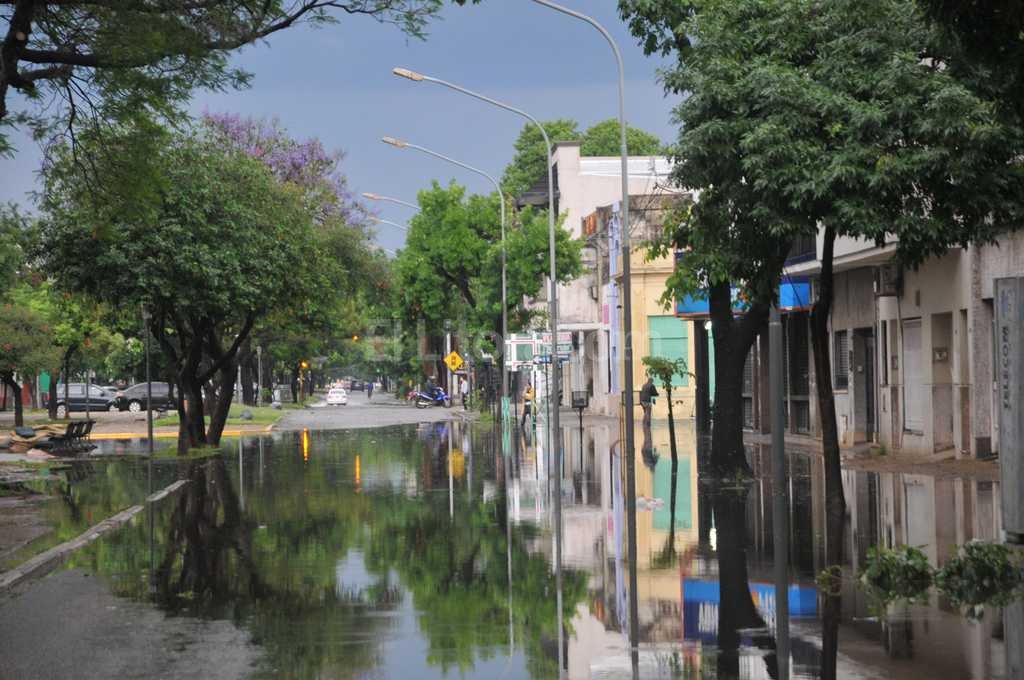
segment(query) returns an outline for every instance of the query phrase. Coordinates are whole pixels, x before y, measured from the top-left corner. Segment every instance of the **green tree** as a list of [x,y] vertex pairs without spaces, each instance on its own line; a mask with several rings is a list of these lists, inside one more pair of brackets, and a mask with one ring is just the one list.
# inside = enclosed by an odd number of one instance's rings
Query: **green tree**
[[[439,331],[447,324],[462,328],[473,337],[501,333],[501,248],[499,206],[497,195],[466,197],[465,188],[453,183],[446,189],[435,182],[432,188],[419,193],[421,211],[411,221],[405,248],[395,262],[396,285],[400,292],[396,303],[403,319],[411,329],[423,321],[429,331]],[[527,210],[518,214],[506,230],[509,317],[514,326],[528,323],[530,314],[516,305],[524,296],[533,297],[539,293],[549,266],[548,253],[549,237],[546,213]],[[556,263],[560,281],[572,280],[580,270],[580,244],[564,229],[558,228],[556,235]]]
[[[544,178],[546,171],[546,149],[543,137],[536,125],[531,122],[525,125],[513,145],[515,152],[511,161],[504,171],[501,180],[503,191],[512,196],[520,196]],[[568,119],[557,119],[540,122],[553,145],[557,141],[578,141],[580,135],[578,122]]]
[[[850,236],[880,243],[898,237],[897,259],[911,267],[954,246],[988,242],[1019,220],[1022,173],[1017,161],[1024,137],[1016,119],[1005,117],[990,96],[994,87],[978,73],[955,68],[958,53],[937,51],[935,38],[914,2],[846,0],[825,5],[803,0],[729,2],[714,0],[690,5],[682,25],[663,23],[652,44],[680,48],[677,65],[664,76],[669,91],[691,94],[675,111],[680,128],[675,179],[683,186],[703,189],[700,202],[684,215],[669,238],[675,248],[689,249],[673,282],[688,293],[708,288],[718,357],[745,355],[775,295],[784,259],[794,238],[823,229],[825,244],[818,298],[812,314],[812,341],[826,465],[827,565],[840,564],[844,509],[827,327],[832,297],[832,250],[836,236]],[[720,463],[731,458],[740,466],[741,438],[726,431],[740,428],[738,362],[716,364],[716,413],[712,456]],[[838,597],[825,599],[824,677],[834,677]],[[735,322],[728,282],[739,282],[746,312]],[[653,14],[631,14],[644,25]],[[620,9],[638,12],[638,3],[626,3]],[[674,22],[676,8],[661,17]],[[723,450],[721,437],[731,438]]]
[[0,208],[0,300],[4,297],[10,287],[15,281],[26,259],[26,247],[30,231],[29,219],[22,215],[15,204],[2,204]]
[[649,375],[660,383],[665,392],[667,400],[671,455],[673,462],[678,461],[678,453],[676,441],[672,394],[675,377],[689,375],[686,359],[681,358],[674,360],[656,356],[644,356],[642,361]]
[[[218,444],[233,394],[237,353],[259,318],[282,308],[305,310],[321,295],[333,263],[324,257],[301,192],[292,185],[278,181],[264,165],[243,154],[225,149],[201,129],[166,139],[150,162],[159,181],[154,191],[160,199],[142,206],[96,205],[87,182],[77,173],[70,149],[58,156],[46,179],[47,220],[40,254],[59,289],[86,294],[117,309],[137,309],[144,304],[151,312],[149,329],[159,344],[179,386],[179,450]],[[99,177],[104,177],[104,166],[98,166]]]
[[[230,52],[266,39],[278,31],[302,24],[320,26],[335,23],[340,16],[364,15],[383,23],[394,24],[411,36],[423,37],[427,22],[441,10],[444,0],[300,0],[291,4],[276,0],[255,4],[234,0],[172,0],[155,4],[124,2],[117,0],[76,0],[44,4],[6,0],[0,18],[4,37],[0,47],[0,125],[27,122],[34,127],[74,132],[79,126],[134,119],[139,111],[180,118],[180,108],[195,88],[222,89],[245,86],[252,75],[230,65]],[[13,114],[7,108],[11,89],[47,105]],[[0,153],[11,151],[4,136],[0,135]],[[63,105],[52,105],[55,98]]]
[[[618,119],[609,119],[598,123],[587,129],[582,135],[580,152],[582,156],[620,156],[620,127]],[[655,135],[631,126],[627,126],[627,148],[630,156],[648,156],[661,154],[664,147]]]
[[21,427],[24,423],[23,414],[22,391],[23,384],[42,370],[49,368],[55,363],[54,359],[55,349],[52,344],[52,331],[41,315],[25,306],[8,303],[0,306],[0,381],[13,392],[15,425]]

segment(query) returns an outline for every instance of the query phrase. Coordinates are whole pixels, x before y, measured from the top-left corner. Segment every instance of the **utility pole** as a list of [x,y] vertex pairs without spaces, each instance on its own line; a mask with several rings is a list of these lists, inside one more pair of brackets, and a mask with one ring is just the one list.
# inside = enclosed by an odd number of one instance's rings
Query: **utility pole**
[[769,330],[769,399],[770,403],[773,481],[773,534],[775,577],[775,623],[778,680],[789,680],[789,665],[790,649],[788,599],[789,581],[788,554],[788,504],[786,462],[784,443],[785,416],[784,412],[783,377],[782,325],[778,306],[773,306],[770,311]]

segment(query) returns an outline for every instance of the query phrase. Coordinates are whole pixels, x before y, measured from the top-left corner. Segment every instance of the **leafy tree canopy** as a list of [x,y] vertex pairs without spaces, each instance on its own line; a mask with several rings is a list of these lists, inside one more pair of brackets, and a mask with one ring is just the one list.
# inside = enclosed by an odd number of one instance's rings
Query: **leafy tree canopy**
[[[92,124],[133,118],[140,109],[161,117],[180,118],[181,107],[194,88],[223,89],[247,85],[252,75],[230,65],[230,52],[300,24],[319,26],[335,23],[341,16],[362,15],[397,26],[411,36],[424,37],[427,22],[441,10],[445,0],[270,0],[255,4],[234,0],[169,0],[165,2],[124,2],[120,0],[68,0],[57,4],[3,0],[0,4],[0,25],[5,36],[0,44],[0,125],[28,122],[41,134],[54,127],[71,132],[85,122]],[[8,106],[12,89],[39,103],[57,99],[59,106],[49,104],[11,113]],[[0,152],[11,152],[5,137],[0,136]]]
[[[501,305],[501,246],[498,196],[466,196],[465,188],[453,183],[445,189],[435,182],[431,189],[419,193],[421,212],[412,219],[406,245],[395,263],[400,308],[404,319],[414,323],[423,319],[432,329],[440,329],[446,321],[466,323],[469,330],[486,333],[500,331]],[[509,220],[506,231],[508,295],[510,323],[516,325],[516,305],[525,296],[537,296],[549,268],[548,249],[548,223],[543,213],[527,210]],[[556,264],[561,282],[578,275],[580,265],[579,242],[573,241],[567,231],[559,227],[556,234]],[[528,315],[524,313],[518,317],[518,324],[527,323]]]

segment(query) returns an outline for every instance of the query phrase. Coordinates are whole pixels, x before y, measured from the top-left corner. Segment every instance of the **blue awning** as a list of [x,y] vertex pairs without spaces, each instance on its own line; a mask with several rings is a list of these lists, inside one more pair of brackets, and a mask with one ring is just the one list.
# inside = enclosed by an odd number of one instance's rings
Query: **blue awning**
[[[812,302],[811,297],[810,280],[808,276],[787,276],[779,290],[779,310],[785,312],[809,310]],[[676,301],[676,315],[681,317],[694,318],[705,318],[709,316],[709,301],[704,297],[686,296]],[[735,313],[742,313],[744,309],[740,301],[737,289],[734,285],[731,289],[733,302],[733,309]]]

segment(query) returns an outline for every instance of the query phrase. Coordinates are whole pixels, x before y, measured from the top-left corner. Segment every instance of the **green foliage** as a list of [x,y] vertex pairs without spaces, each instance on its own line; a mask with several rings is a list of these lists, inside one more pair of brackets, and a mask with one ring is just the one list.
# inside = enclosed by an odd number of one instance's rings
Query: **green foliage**
[[867,592],[884,606],[901,601],[912,603],[926,601],[929,590],[933,583],[933,571],[925,554],[917,548],[902,545],[891,549],[873,545],[868,551],[866,560],[859,575],[859,580]]
[[[838,233],[880,242],[898,236],[900,259],[913,266],[951,246],[988,241],[1017,220],[1023,172],[1013,160],[1021,151],[1022,135],[1018,123],[999,114],[978,74],[946,67],[957,55],[934,50],[934,36],[911,0],[842,0],[822,5],[808,0],[709,0],[695,5],[667,8],[657,16],[656,44],[674,45],[667,32],[681,12],[687,15],[673,34],[688,37],[675,65],[663,75],[667,91],[690,94],[674,111],[680,130],[674,179],[678,185],[702,190],[700,200],[669,236],[672,245],[689,253],[674,283],[680,293],[692,292],[719,281],[744,282],[750,300],[770,300],[790,241],[799,235],[813,234],[824,224]],[[623,2],[619,8],[645,26],[662,3]]]
[[42,315],[26,306],[7,303],[0,306],[0,376],[11,381],[15,373],[30,377],[43,370],[52,368],[55,364],[56,349],[52,341],[52,330]]
[[682,376],[689,375],[688,367],[685,359],[683,358],[672,360],[662,357],[654,356],[646,356],[642,358],[642,362],[646,369],[648,374],[654,379],[659,382],[668,395],[671,395],[673,381],[676,376]]
[[15,204],[0,204],[0,300],[4,297],[7,291],[24,264],[26,257],[26,246],[30,231],[30,226],[28,218],[19,212]]
[[1002,544],[981,542],[975,540],[961,546],[957,554],[935,573],[935,583],[941,593],[947,597],[954,606],[965,611],[968,618],[975,620],[982,619],[985,607],[1003,607],[1021,597],[1024,583],[1021,560],[1011,549]]
[[[619,156],[621,151],[620,138],[620,127],[618,119],[609,119],[598,123],[587,129],[583,134],[581,140],[581,156],[589,157],[596,156]],[[646,156],[657,155],[663,153],[663,147],[659,139],[654,135],[642,130],[627,125],[627,148],[630,156]]]
[[[546,150],[543,137],[537,127],[531,122],[527,122],[513,145],[515,152],[512,160],[505,169],[501,179],[503,190],[511,196],[519,196],[530,189],[544,177],[546,172]],[[580,136],[577,122],[569,119],[558,119],[547,121],[540,121],[552,144],[561,141],[577,141]]]
[[[252,75],[232,65],[230,52],[265,39],[278,31],[303,24],[317,26],[333,24],[341,17],[360,15],[397,26],[411,37],[424,37],[427,23],[444,7],[444,0],[389,0],[381,3],[362,0],[307,0],[296,3],[271,0],[253,5],[239,0],[215,0],[208,2],[173,0],[153,5],[107,0],[71,0],[39,9],[30,3],[12,6],[0,19],[4,41],[5,67],[0,75],[0,125],[27,124],[40,139],[63,133],[74,139],[75,133],[100,132],[113,122],[136,121],[139,115],[180,121],[191,94],[196,88],[222,90],[246,86]],[[24,112],[8,111],[9,95],[18,90],[30,103]],[[0,133],[0,153],[11,152],[6,136]]]
[[[501,304],[501,239],[499,206],[497,195],[466,197],[464,188],[454,183],[445,189],[435,182],[431,189],[419,193],[421,212],[412,219],[405,247],[395,262],[397,310],[411,326],[423,320],[431,330],[441,329],[447,321],[473,334],[500,332]],[[516,322],[515,307],[522,296],[537,296],[549,267],[549,235],[546,214],[526,209],[506,229],[508,300],[511,325],[521,325],[529,321],[524,312]],[[556,263],[560,281],[571,280],[581,268],[580,244],[564,229],[558,228],[556,234]]]

